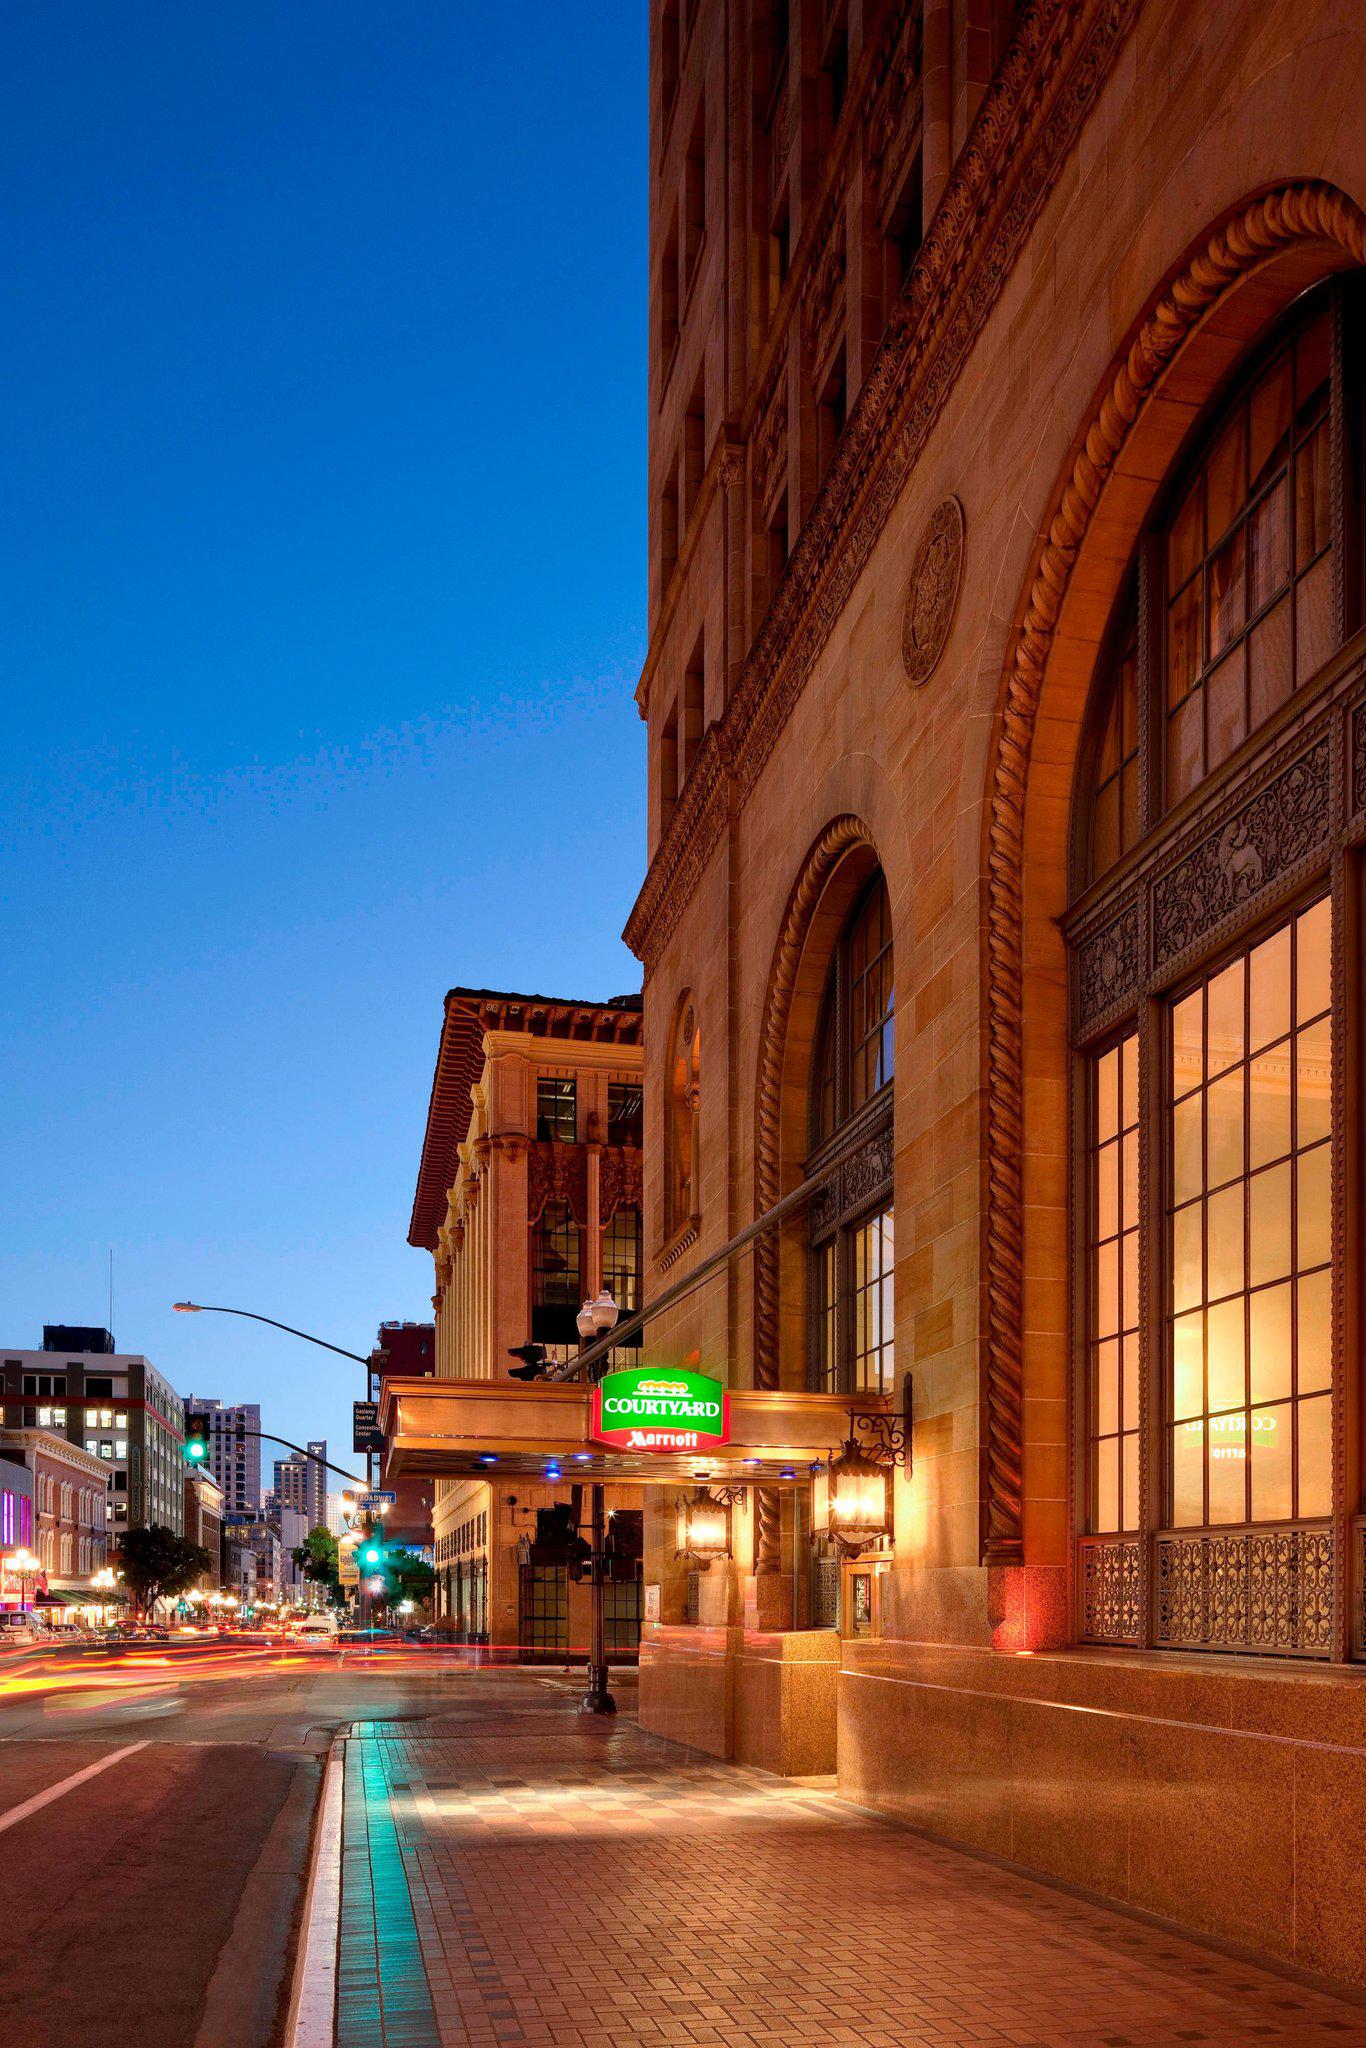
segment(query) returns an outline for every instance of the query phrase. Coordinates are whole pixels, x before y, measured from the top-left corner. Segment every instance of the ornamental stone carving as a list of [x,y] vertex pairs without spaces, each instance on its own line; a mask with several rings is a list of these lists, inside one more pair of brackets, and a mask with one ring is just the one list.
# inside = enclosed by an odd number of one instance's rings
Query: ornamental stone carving
[[1083,1634],[1092,1641],[1135,1642],[1140,1641],[1140,1556],[1137,1542],[1106,1542],[1087,1545],[1083,1552]]
[[636,1146],[608,1146],[601,1152],[599,1162],[599,1220],[604,1226],[620,1207],[641,1207],[643,1199],[642,1153]]
[[528,1222],[534,1225],[539,1219],[548,1200],[566,1203],[575,1222],[582,1228],[586,1227],[588,1218],[587,1185],[587,1154],[580,1145],[538,1139],[530,1144],[528,1150]]
[[954,617],[961,585],[964,545],[964,515],[958,500],[950,495],[935,509],[923,533],[911,566],[903,625],[902,648],[904,665],[911,682],[919,686],[927,682],[942,655]]
[[923,8],[918,4],[908,4],[893,13],[877,56],[865,142],[865,169],[880,206],[884,204],[894,183],[894,174],[912,135],[919,132]]
[[1205,936],[1227,913],[1278,879],[1325,842],[1330,829],[1331,743],[1326,735],[1173,867],[1154,887],[1154,960],[1159,967]]
[[832,1167],[830,1177],[811,1200],[809,1216],[809,1234],[816,1239],[843,1221],[891,1196],[893,1180],[893,1133],[891,1123],[860,1144]]
[[751,444],[751,470],[755,503],[767,511],[770,497],[785,473],[787,453],[787,410],[785,385],[783,377],[784,364],[780,362],[777,374],[759,410]]
[[846,251],[843,206],[839,203],[829,230],[822,255],[809,274],[802,292],[801,325],[803,346],[814,374],[822,366],[834,343],[843,306],[843,292],[846,269]]
[[1131,904],[1113,921],[1085,941],[1078,951],[1078,1018],[1083,1030],[1133,994],[1137,987],[1140,969],[1140,916],[1137,904]]
[[1366,808],[1366,706],[1356,711],[1352,724],[1352,807],[1355,812]]

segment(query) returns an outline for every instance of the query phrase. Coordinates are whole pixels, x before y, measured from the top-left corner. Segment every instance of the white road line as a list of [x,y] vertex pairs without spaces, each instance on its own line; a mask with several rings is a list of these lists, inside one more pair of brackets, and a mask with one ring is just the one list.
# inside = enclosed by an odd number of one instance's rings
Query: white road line
[[12,1827],[106,1770],[114,1764],[146,1748],[149,1742],[144,1740],[119,1748],[0,1815],[0,1832]]
[[329,1754],[313,1848],[285,2040],[287,2048],[333,2048],[335,2028],[336,1978],[341,1893],[344,1741],[337,1736]]

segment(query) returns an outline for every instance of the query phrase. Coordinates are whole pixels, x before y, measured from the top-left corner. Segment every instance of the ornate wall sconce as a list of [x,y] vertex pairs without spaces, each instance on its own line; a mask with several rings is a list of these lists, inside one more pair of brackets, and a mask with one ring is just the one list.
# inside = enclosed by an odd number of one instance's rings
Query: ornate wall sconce
[[839,1453],[830,1463],[827,1477],[829,1533],[848,1556],[855,1556],[892,1533],[892,1473],[895,1468],[911,1471],[911,1379],[909,1374],[903,1384],[903,1407],[901,1415],[850,1413],[850,1433]]
[[728,1557],[731,1552],[731,1508],[746,1498],[746,1488],[719,1487],[713,1490],[700,1485],[693,1493],[679,1498],[677,1554],[705,1564],[719,1557]]

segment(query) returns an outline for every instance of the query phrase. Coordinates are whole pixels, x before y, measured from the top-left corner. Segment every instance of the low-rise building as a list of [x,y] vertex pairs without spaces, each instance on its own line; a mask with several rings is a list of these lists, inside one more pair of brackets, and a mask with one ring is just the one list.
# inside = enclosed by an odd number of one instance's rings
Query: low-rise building
[[15,1608],[29,1604],[36,1589],[36,1574],[21,1570],[17,1561],[24,1556],[35,1556],[36,1528],[33,1474],[17,1455],[0,1444],[0,1608]]
[[183,1535],[183,1457],[184,1411],[179,1395],[142,1354],[116,1353],[108,1331],[47,1325],[41,1350],[13,1350],[0,1360],[0,1399],[5,1427],[42,1431],[63,1438],[100,1461],[106,1480],[109,1529],[116,1540],[128,1528],[158,1523]]
[[26,1546],[37,1559],[39,1580],[34,1597],[55,1615],[74,1613],[92,1602],[92,1578],[107,1562],[106,1473],[103,1461],[50,1430],[0,1429],[0,1456],[27,1469],[32,1479],[32,1536]]
[[184,1507],[185,1535],[187,1540],[199,1544],[209,1553],[212,1563],[197,1582],[198,1587],[207,1594],[218,1590],[222,1574],[222,1535],[224,1503],[222,1490],[209,1472],[202,1469],[187,1470],[184,1476]]

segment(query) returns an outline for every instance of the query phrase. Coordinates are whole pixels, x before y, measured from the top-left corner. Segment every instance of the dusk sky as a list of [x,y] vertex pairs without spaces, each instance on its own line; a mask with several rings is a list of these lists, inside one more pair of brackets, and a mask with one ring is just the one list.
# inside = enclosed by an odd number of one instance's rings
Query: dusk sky
[[644,648],[645,7],[636,4],[476,6],[465,0],[245,0],[237,7],[50,2],[8,12],[0,142],[5,292],[4,521],[0,581],[7,732],[0,762],[5,1099],[0,1341],[35,1347],[44,1321],[105,1322],[108,1248],[114,1247],[118,1348],[146,1353],[180,1391],[262,1401],[266,1425],[296,1439],[325,1433],[346,1464],[359,1369],[248,1324],[171,1314],[176,1296],[254,1307],[364,1353],[381,1318],[430,1315],[431,1261],[405,1241],[445,989],[462,982],[603,997],[639,986],[639,967],[618,939],[644,864],[644,732],[631,699]]

